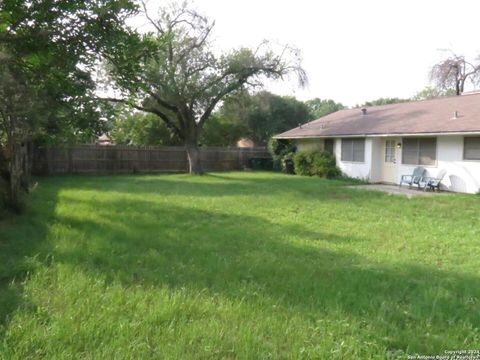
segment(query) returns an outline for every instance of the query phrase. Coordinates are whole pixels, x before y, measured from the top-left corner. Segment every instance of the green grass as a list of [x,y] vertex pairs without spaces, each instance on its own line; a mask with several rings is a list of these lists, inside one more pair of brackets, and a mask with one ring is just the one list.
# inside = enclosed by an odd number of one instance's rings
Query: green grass
[[345,188],[345,182],[267,173],[228,173],[193,177],[187,175],[41,178],[24,215],[0,221],[0,359],[148,359],[295,359],[299,358],[350,359],[401,358],[408,354],[440,354],[445,350],[478,348],[480,341],[480,256],[479,196],[453,195],[412,199]]

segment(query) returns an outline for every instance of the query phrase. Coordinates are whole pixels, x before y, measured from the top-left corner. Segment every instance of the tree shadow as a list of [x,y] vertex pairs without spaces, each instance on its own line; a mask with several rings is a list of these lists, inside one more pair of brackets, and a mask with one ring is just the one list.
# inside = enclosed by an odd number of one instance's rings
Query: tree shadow
[[54,212],[57,199],[57,189],[53,186],[48,186],[40,190],[34,191],[29,197],[24,213],[20,215],[8,215],[0,221],[0,343],[13,313],[20,308],[35,310],[33,306],[26,301],[23,295],[25,281],[47,262],[46,256],[51,253],[51,245],[47,240],[49,222],[54,221]]
[[317,199],[323,201],[362,200],[357,196],[350,196],[350,194],[359,193],[349,189],[342,188],[338,185],[350,185],[354,182],[347,180],[329,180],[311,177],[295,176],[264,172],[243,173],[241,177],[236,173],[211,173],[200,176],[193,176],[185,174],[171,176],[165,175],[158,176],[146,175],[121,175],[114,177],[120,181],[104,181],[109,178],[98,176],[81,179],[80,183],[76,177],[63,177],[63,187],[67,189],[109,192],[131,194],[147,197],[151,195],[215,198],[241,195],[248,196],[267,195],[293,196],[303,199],[311,199],[314,193]]
[[102,201],[101,207],[93,200],[72,197],[65,200],[91,210],[96,216],[88,219],[70,214],[59,215],[57,220],[96,243],[76,245],[55,253],[56,261],[71,264],[87,273],[103,275],[107,281],[119,281],[126,287],[136,286],[182,288],[222,295],[234,300],[254,304],[275,305],[312,323],[335,312],[344,314],[366,324],[387,349],[422,353],[465,344],[474,344],[479,332],[469,333],[467,329],[478,329],[480,325],[480,279],[469,275],[443,271],[418,264],[379,263],[347,250],[332,251],[316,244],[323,242],[368,242],[368,239],[342,236],[307,230],[300,226],[275,223],[262,217],[203,210],[190,206],[168,205],[128,198]]
[[[291,192],[292,198],[302,194],[312,200],[311,192],[316,191],[315,201],[347,202],[384,201],[385,195],[366,193],[340,188],[337,183],[311,181],[307,178],[265,177],[239,178],[224,174],[211,176],[212,180],[206,184],[189,177],[183,179],[163,177],[116,177],[117,181],[102,181],[102,177],[87,178],[73,177],[48,179],[46,187],[34,195],[32,212],[10,223],[0,223],[0,339],[12,313],[17,309],[34,307],[23,299],[21,281],[41,266],[48,265],[49,257],[55,257],[55,262],[68,264],[81,271],[109,282],[119,282],[127,288],[139,286],[150,287],[187,288],[199,293],[214,294],[270,311],[276,307],[314,327],[319,320],[327,318],[346,319],[362,324],[357,335],[364,342],[381,342],[380,346],[393,351],[431,353],[448,348],[468,347],[479,341],[480,311],[480,278],[469,275],[445,271],[414,263],[380,262],[343,247],[336,248],[325,245],[353,242],[368,243],[369,238],[331,233],[299,223],[282,221],[264,216],[251,216],[248,211],[240,213],[213,206],[207,211],[195,205],[195,196],[215,197],[244,194],[260,197],[266,194]],[[73,241],[68,247],[54,248],[48,239],[49,224],[53,222],[81,235],[82,242]],[[175,203],[152,194],[170,196],[173,192],[193,199]],[[69,205],[69,211],[54,211],[58,200]],[[406,199],[393,200],[405,204]]]

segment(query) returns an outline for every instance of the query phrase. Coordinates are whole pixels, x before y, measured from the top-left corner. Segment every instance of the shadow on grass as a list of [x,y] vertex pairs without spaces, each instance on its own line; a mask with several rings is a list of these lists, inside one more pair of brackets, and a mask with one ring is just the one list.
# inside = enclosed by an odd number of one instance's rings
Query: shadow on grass
[[[100,275],[108,281],[119,281],[126,287],[144,286],[182,288],[209,294],[220,294],[230,299],[271,310],[275,306],[292,316],[299,316],[314,327],[318,319],[352,319],[370,329],[357,335],[367,341],[379,341],[388,349],[424,353],[437,349],[473,344],[479,340],[480,312],[480,280],[476,277],[437,270],[418,264],[377,263],[349,250],[333,251],[322,247],[322,242],[369,242],[365,239],[309,230],[300,224],[276,223],[265,218],[220,210],[195,208],[195,202],[170,203],[148,198],[154,194],[216,197],[245,194],[257,196],[290,192],[310,197],[314,190],[319,201],[364,201],[364,196],[376,199],[385,195],[364,195],[341,188],[335,183],[316,181],[307,178],[261,177],[237,177],[226,175],[211,175],[201,180],[187,177],[179,181],[177,177],[115,177],[115,181],[103,177],[49,179],[49,185],[35,201],[34,212],[0,228],[0,259],[4,265],[0,268],[0,324],[7,325],[9,317],[18,307],[27,306],[22,299],[22,285],[11,280],[21,279],[39,266],[44,266],[49,255],[53,255],[56,262],[68,264],[94,276]],[[66,247],[55,249],[46,241],[48,226],[52,221],[82,235]],[[68,210],[53,214],[58,192],[62,204],[68,204]],[[95,192],[94,196],[77,195],[74,190]]]
[[347,242],[367,240],[308,231],[299,226],[275,224],[259,217],[207,211],[185,206],[164,205],[137,199],[121,199],[102,202],[101,208],[93,201],[68,198],[68,202],[90,208],[97,216],[93,219],[76,218],[75,214],[64,215],[57,219],[70,228],[82,233],[96,245],[84,247],[73,244],[71,248],[55,255],[57,261],[72,264],[88,273],[104,275],[107,281],[120,281],[125,286],[167,286],[173,288],[185,288],[223,295],[234,300],[265,306],[275,305],[294,315],[299,315],[312,322],[337,312],[351,316],[374,330],[375,337],[383,339],[385,347],[411,352],[445,348],[447,335],[452,344],[473,343],[479,333],[471,330],[480,327],[480,280],[476,277],[437,270],[420,265],[375,263],[355,253],[346,251],[336,252],[316,246],[321,241]]
[[[259,172],[243,173],[240,177],[235,173],[210,173],[203,176],[197,177],[186,174],[171,176],[156,176],[148,175],[126,176],[122,175],[114,177],[119,180],[113,183],[106,177],[96,177],[82,178],[82,182],[78,182],[78,177],[63,177],[65,188],[78,190],[110,192],[132,194],[143,196],[155,195],[193,197],[210,197],[214,198],[243,195],[250,196],[265,195],[294,196],[300,199],[307,199],[312,200],[312,194],[316,195],[316,199],[323,201],[362,200],[357,191],[340,186],[343,185],[351,185],[350,180],[329,180],[312,177],[296,176],[277,173]],[[380,198],[382,194],[369,194],[370,199],[376,195]],[[350,196],[355,192],[358,196]]]
[[23,296],[23,283],[28,277],[45,264],[46,258],[51,252],[51,246],[46,240],[49,222],[54,219],[54,211],[57,199],[57,188],[50,187],[40,192],[35,192],[26,200],[28,202],[22,215],[7,214],[0,222],[0,343],[12,315],[20,307],[27,308],[31,307],[25,300]]

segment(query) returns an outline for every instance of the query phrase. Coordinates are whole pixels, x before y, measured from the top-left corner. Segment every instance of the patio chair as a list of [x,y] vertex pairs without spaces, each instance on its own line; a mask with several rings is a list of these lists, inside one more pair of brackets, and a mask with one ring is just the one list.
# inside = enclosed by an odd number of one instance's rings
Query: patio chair
[[409,185],[410,188],[414,185],[418,186],[420,189],[420,184],[427,170],[422,167],[416,167],[411,175],[402,175],[401,178],[399,186],[400,188],[404,183]]
[[424,177],[421,181],[425,184],[424,186],[424,190],[430,189],[429,190],[435,191],[435,189],[439,191],[441,182],[445,176],[447,172],[445,169],[441,169],[443,170],[440,170],[436,177]]

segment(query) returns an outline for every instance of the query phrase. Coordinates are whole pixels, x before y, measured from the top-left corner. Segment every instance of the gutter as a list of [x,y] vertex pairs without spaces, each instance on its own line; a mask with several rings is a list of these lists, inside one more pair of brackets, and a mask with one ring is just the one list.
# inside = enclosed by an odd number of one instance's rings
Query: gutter
[[274,139],[316,139],[333,138],[346,137],[344,138],[353,137],[363,137],[367,138],[384,137],[401,137],[424,136],[436,136],[459,135],[480,135],[480,130],[478,131],[472,131],[460,132],[456,131],[448,132],[428,132],[406,133],[392,133],[364,134],[343,134],[327,135],[323,135],[289,136],[285,136],[279,135],[271,137]]

